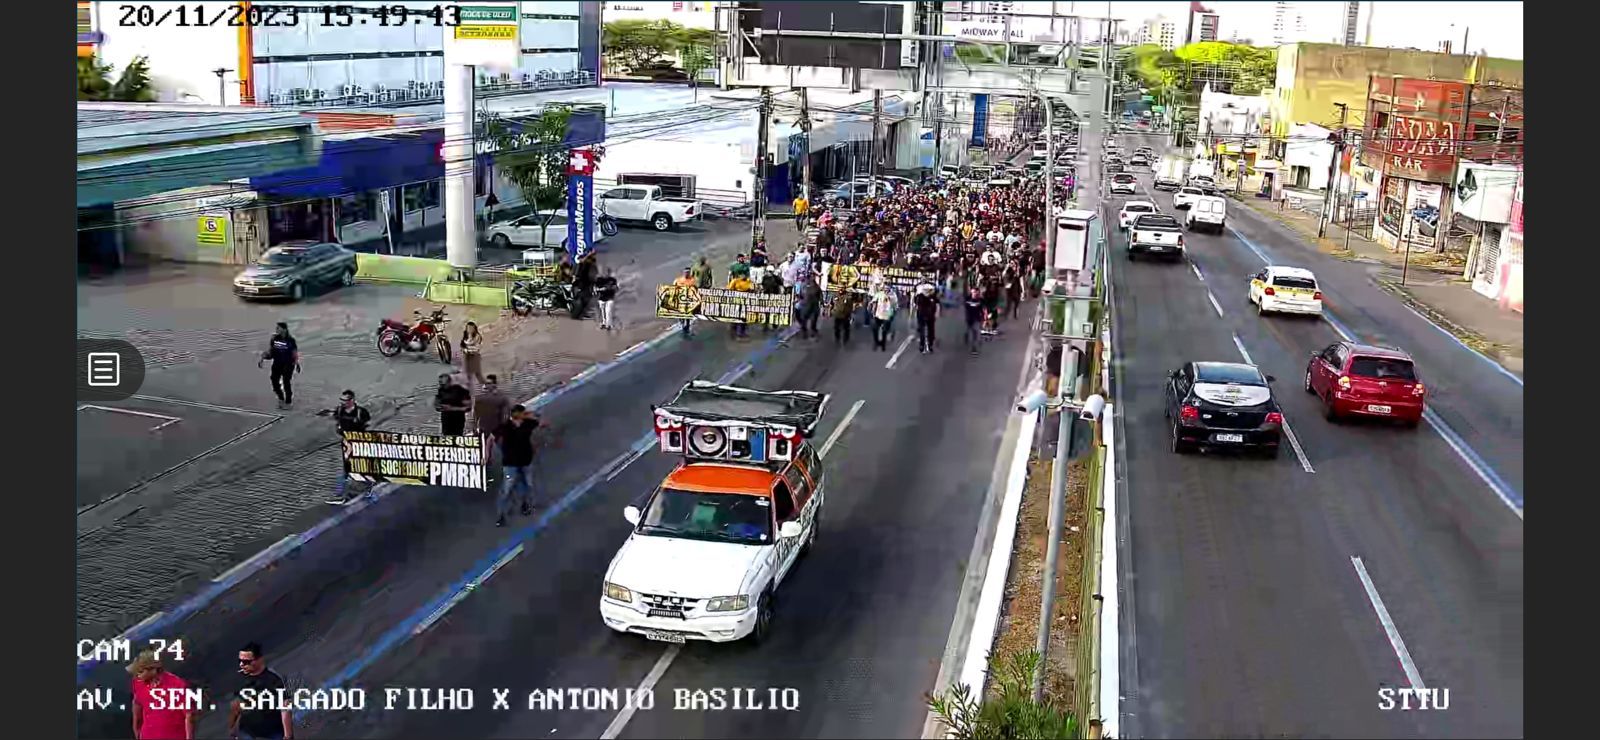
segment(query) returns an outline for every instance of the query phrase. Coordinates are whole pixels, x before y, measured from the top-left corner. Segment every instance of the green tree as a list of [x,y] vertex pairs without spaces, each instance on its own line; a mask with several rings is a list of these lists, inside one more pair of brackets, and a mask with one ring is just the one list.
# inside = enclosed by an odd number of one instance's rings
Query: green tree
[[609,61],[627,71],[647,66],[678,48],[680,26],[669,21],[657,21],[633,19],[625,19],[605,23],[603,30],[603,48]]
[[1000,662],[991,661],[991,675],[995,687],[987,701],[979,702],[965,685],[960,685],[941,696],[929,697],[929,708],[958,740],[1070,740],[1080,737],[1079,723],[1071,710],[1054,705],[1052,701],[1035,702],[1032,698],[1032,682],[1041,661],[1038,653],[1030,651]]
[[683,70],[689,75],[691,85],[697,86],[702,72],[714,63],[712,49],[715,42],[715,33],[708,29],[681,28],[674,34]]
[[143,56],[134,58],[113,81],[112,76],[114,70],[112,65],[102,63],[97,57],[77,57],[78,100],[137,102],[150,102],[156,100],[147,59]]
[[[536,116],[517,119],[518,127],[497,113],[479,111],[478,124],[480,138],[491,143],[494,149],[493,158],[496,169],[518,188],[524,199],[535,212],[559,208],[564,204],[566,192],[566,170],[568,163],[568,149],[565,143],[572,111],[570,105],[550,105]],[[541,221],[541,243],[545,240],[547,224]]]

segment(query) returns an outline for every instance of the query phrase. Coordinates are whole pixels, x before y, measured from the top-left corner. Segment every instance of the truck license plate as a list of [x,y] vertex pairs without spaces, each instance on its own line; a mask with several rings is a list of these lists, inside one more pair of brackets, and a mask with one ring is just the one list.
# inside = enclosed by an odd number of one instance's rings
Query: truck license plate
[[1221,433],[1215,435],[1215,440],[1219,442],[1243,443],[1243,434],[1235,434]]
[[1367,405],[1367,411],[1374,413],[1386,414],[1391,413],[1393,407],[1386,405]]
[[682,644],[686,643],[686,637],[681,634],[673,632],[658,630],[646,630],[642,633],[646,638],[651,640],[671,643]]

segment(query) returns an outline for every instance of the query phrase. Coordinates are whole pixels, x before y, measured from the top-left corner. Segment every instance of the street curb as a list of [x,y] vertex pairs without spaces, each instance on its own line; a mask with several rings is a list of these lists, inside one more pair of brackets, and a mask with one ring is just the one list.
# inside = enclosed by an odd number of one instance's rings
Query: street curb
[[1408,308],[1468,350],[1488,361],[1503,373],[1515,380],[1520,387],[1525,381],[1513,372],[1499,359],[1502,355],[1498,351],[1486,352],[1473,347],[1469,342],[1476,342],[1491,347],[1500,347],[1497,343],[1491,342],[1481,335],[1451,320],[1435,309],[1414,297],[1405,287],[1385,278],[1375,276],[1374,281],[1382,289],[1396,296]]
[[[156,612],[127,630],[114,639],[141,642],[151,635],[159,635],[172,625],[209,606],[212,601],[262,570],[360,513],[399,488],[395,483],[380,483],[357,501],[341,508],[339,512],[319,522],[303,532],[291,534],[211,579],[203,589],[170,609]],[[670,340],[679,331],[674,327],[669,327],[653,339],[634,345],[611,360],[595,364],[569,379],[556,384],[523,404],[531,410],[536,410]],[[83,682],[99,661],[87,660],[78,663],[78,682]]]
[[[1341,249],[1336,253],[1323,251],[1318,244],[1319,238],[1313,234],[1302,230],[1293,223],[1278,215],[1274,211],[1257,207],[1252,200],[1234,196],[1248,210],[1253,211],[1256,215],[1289,231],[1305,246],[1313,251],[1342,261],[1361,264],[1369,264],[1397,270],[1402,269],[1402,265],[1394,265],[1382,260],[1356,256],[1353,250],[1348,251]],[[1461,269],[1445,269],[1413,262],[1409,269],[1445,276],[1458,277]]]

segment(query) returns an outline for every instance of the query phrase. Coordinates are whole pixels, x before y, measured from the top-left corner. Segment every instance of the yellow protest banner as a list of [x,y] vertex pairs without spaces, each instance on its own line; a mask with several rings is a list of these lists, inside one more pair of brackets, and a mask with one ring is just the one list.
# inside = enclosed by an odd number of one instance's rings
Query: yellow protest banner
[[792,318],[792,296],[788,294],[763,294],[721,289],[701,288],[668,284],[658,286],[657,317],[676,320],[695,319],[727,323],[744,323],[780,327],[790,325]]

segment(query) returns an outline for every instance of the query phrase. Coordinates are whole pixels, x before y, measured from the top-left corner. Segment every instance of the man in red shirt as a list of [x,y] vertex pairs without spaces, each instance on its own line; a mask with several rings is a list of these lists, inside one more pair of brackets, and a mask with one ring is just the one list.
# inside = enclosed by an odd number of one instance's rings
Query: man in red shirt
[[134,700],[132,704],[133,736],[140,740],[193,740],[196,716],[184,703],[188,683],[178,676],[167,672],[153,650],[142,651],[127,669],[132,676],[132,692]]

